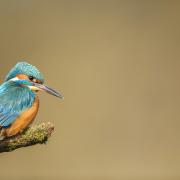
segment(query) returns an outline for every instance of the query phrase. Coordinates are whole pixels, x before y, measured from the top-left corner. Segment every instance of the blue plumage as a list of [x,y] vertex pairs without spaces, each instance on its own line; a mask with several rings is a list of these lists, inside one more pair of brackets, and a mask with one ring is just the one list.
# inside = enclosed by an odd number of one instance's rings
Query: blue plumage
[[34,101],[35,95],[36,94],[27,87],[22,87],[18,86],[15,82],[9,81],[7,82],[6,82],[0,86],[0,126],[4,126],[2,127],[8,126],[26,109],[31,107]]
[[18,74],[23,74],[28,76],[32,76],[39,80],[43,83],[44,83],[44,78],[42,74],[40,72],[36,67],[32,65],[27,63],[28,62],[20,62],[16,64],[11,70],[8,74],[5,79],[5,81],[9,81],[8,80],[13,78],[14,77]]
[[25,62],[19,62],[14,66],[8,74],[5,79],[5,81],[0,87],[0,126],[1,126],[5,127],[10,125],[22,112],[31,107],[34,101],[35,95],[35,93],[25,86],[23,87],[19,86],[22,84],[27,85],[31,85],[30,81],[24,80],[19,80],[14,82],[9,80],[15,77],[19,74],[24,74],[28,76],[32,76],[41,81],[41,82],[45,82],[43,76],[36,67],[29,64]]
[[[3,127],[0,131],[0,139],[3,139],[5,137],[9,137],[15,135],[30,125],[34,119],[38,111],[39,105],[39,100],[36,94],[36,92],[40,91],[44,91],[59,98],[63,98],[63,96],[51,88],[43,84],[44,80],[43,76],[37,68],[25,62],[19,62],[13,67],[6,77],[4,83],[0,87],[0,127]],[[1,132],[2,129],[6,130]]]

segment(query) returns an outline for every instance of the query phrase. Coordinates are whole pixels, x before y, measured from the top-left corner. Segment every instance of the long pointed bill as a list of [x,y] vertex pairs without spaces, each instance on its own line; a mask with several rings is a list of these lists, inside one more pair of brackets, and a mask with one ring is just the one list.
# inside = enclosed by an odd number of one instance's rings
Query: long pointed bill
[[64,98],[60,93],[45,85],[40,84],[36,83],[33,83],[34,86],[38,89],[46,92],[54,96],[58,97],[62,99]]

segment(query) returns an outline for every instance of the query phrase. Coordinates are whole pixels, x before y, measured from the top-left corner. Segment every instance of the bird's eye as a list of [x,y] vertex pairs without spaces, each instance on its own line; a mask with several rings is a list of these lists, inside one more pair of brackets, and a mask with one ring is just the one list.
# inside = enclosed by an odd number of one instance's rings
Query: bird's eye
[[33,76],[29,76],[29,80],[32,81],[34,80],[34,77]]

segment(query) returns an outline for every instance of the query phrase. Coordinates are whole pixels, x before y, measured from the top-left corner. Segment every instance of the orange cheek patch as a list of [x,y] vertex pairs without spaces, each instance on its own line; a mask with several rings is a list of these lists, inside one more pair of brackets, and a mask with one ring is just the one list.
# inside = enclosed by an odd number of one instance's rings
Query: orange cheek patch
[[43,83],[39,80],[36,80],[36,83],[42,84]]
[[23,74],[19,74],[15,77],[18,77],[20,79],[28,79],[28,76],[27,76]]

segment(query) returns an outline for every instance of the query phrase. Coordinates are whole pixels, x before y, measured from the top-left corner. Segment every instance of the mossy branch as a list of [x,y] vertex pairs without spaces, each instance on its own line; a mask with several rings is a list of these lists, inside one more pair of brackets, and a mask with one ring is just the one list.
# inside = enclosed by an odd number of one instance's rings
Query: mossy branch
[[48,139],[51,135],[54,130],[54,126],[50,123],[42,123],[42,124],[34,126],[31,127],[25,130],[20,134],[16,136],[5,139],[1,141],[0,142],[0,153],[5,152],[10,152],[16,149],[23,147],[31,146],[37,144],[42,144],[46,143]]

